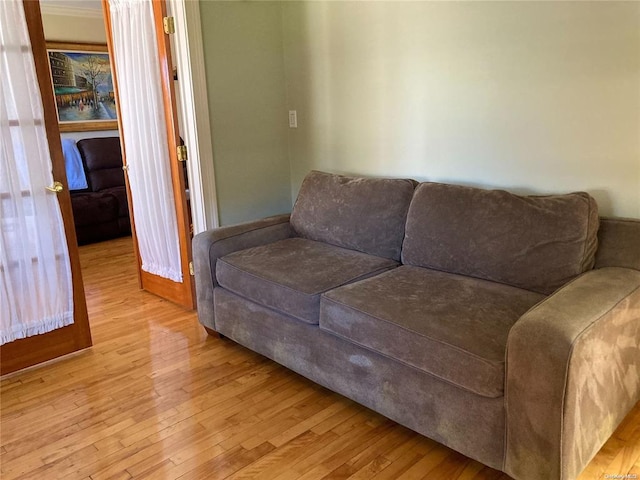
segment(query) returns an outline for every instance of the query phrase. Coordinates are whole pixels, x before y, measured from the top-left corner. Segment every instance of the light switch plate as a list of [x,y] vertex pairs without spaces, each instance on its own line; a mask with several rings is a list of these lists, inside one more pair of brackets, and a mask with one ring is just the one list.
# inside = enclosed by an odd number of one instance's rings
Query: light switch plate
[[292,128],[297,128],[297,111],[295,110],[289,110],[289,127]]

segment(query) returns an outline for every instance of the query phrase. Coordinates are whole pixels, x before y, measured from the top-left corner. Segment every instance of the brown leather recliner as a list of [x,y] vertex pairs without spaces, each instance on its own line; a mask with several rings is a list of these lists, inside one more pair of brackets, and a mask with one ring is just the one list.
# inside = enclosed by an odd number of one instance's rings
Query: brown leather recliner
[[86,244],[114,238],[131,234],[131,229],[122,160],[120,141],[118,137],[84,139],[78,141],[77,146],[80,153],[87,180],[88,188],[71,192],[71,198],[77,237],[79,245]]

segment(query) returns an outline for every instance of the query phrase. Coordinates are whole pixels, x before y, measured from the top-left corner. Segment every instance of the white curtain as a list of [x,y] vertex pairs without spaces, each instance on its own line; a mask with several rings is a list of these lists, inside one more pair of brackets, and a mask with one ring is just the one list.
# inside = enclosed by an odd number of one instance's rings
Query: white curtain
[[61,214],[56,194],[45,189],[53,183],[51,161],[44,123],[42,101],[36,77],[34,62],[23,7],[22,0],[1,0],[0,5],[0,239],[0,344],[53,330],[73,323],[73,295],[69,256]]
[[160,78],[161,73],[151,0],[109,0],[120,109],[135,225],[142,265],[142,270],[178,282],[182,282],[182,273],[177,223],[171,177],[163,100]]

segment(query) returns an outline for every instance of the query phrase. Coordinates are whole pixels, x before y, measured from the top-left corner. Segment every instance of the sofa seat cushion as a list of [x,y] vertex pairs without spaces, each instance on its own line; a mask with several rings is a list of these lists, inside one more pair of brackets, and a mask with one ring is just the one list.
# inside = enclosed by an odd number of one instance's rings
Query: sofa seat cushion
[[540,294],[493,282],[411,266],[402,266],[389,272],[327,292],[322,297],[319,327],[345,339],[414,367],[460,387],[486,397],[498,397],[503,395],[504,389],[506,344],[510,328],[528,309],[545,297]]
[[398,265],[395,261],[362,253],[323,243],[301,238],[290,238],[273,243],[232,253],[219,259],[216,264],[216,277],[219,284],[230,291],[268,307],[278,310],[298,319],[311,324],[318,324],[320,295],[326,291],[385,271]]

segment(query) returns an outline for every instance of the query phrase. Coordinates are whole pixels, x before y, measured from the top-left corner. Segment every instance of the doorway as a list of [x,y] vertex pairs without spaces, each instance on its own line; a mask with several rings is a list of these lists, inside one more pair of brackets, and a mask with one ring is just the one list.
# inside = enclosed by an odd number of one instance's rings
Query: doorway
[[[197,204],[200,212],[204,211],[203,204],[204,203],[202,193],[202,175],[200,175],[199,162],[199,155],[192,155],[192,162],[194,165],[196,167],[189,170],[197,172],[192,174],[198,181],[193,183],[200,183],[199,192],[195,195],[192,189],[191,201],[192,200],[191,204],[194,205],[193,200],[195,196],[197,198]],[[199,227],[196,227],[196,231],[200,231],[207,228],[212,227],[217,225],[217,218],[213,218],[213,222],[203,223],[202,220],[202,212],[198,215],[194,215],[195,217],[200,219]],[[42,49],[45,44],[45,39],[43,38],[37,42],[32,43],[34,49],[38,48]],[[58,2],[48,1],[44,3],[58,3],[62,4],[66,3],[68,8],[70,3],[74,8],[77,4],[74,2],[66,2],[62,1]],[[89,133],[85,132],[81,135],[85,138],[89,135],[96,135],[90,132]],[[210,184],[209,193],[214,192],[213,185]],[[194,131],[196,136],[196,142],[199,144],[197,136],[197,127]],[[193,107],[194,101],[190,102],[187,102],[192,109]],[[215,205],[215,197],[211,200],[211,204]],[[193,142],[193,133],[188,140]],[[85,346],[90,345],[90,336],[87,344],[87,341]],[[103,133],[99,136],[110,136]],[[43,360],[37,360],[32,363],[37,363]],[[33,337],[39,339],[44,337],[42,336],[38,337]],[[8,350],[3,348],[3,353]],[[208,145],[209,150],[211,149],[211,145]],[[54,355],[50,358],[52,358],[59,355]],[[94,2],[85,2],[88,3],[96,3]],[[57,15],[60,11],[58,8]],[[201,147],[198,151],[202,151]],[[55,343],[61,343],[56,341]],[[63,7],[65,5],[60,5]],[[60,354],[67,353],[64,352]],[[207,190],[206,188],[203,190]],[[85,4],[82,5],[85,6]]]
[[[42,19],[60,122],[61,137],[78,243],[83,245],[129,235],[131,231],[121,154],[115,103],[112,92],[103,15],[100,2],[70,2],[63,0],[41,0]],[[87,103],[87,97],[92,100],[97,97],[95,103]],[[91,82],[91,77],[97,77],[97,81]],[[90,75],[85,75],[84,70],[90,71]]]
[[[81,190],[73,194],[77,228],[83,231],[79,232],[80,243],[89,243],[128,234],[131,229],[136,239],[135,223],[140,223],[140,229],[147,225],[157,212],[167,208],[156,208],[159,204],[153,203],[145,208],[138,206],[138,220],[134,222],[134,213],[131,205],[130,174],[121,170],[120,159],[115,158],[118,148],[117,140],[93,137],[122,137],[122,124],[120,130],[98,131],[64,132],[66,142],[77,141],[84,168],[87,172],[89,192]],[[103,15],[103,5],[107,12],[110,5],[106,2],[86,2],[81,5],[63,0],[43,0],[44,10],[43,18],[48,39],[78,42],[99,42],[103,45],[110,39],[108,33],[112,28]],[[208,228],[202,225],[202,215],[197,214],[198,209],[202,210],[202,189],[198,187],[199,155],[189,154],[189,162],[195,181],[189,182],[187,162],[180,163],[180,168],[175,168],[177,161],[171,158],[172,175],[180,186],[174,193],[176,200],[175,205],[178,215],[186,218],[186,227],[182,226],[179,230],[183,232],[180,242],[186,248],[181,255],[184,283],[189,283],[190,233]],[[168,282],[147,273],[140,256],[140,248],[148,245],[135,242],[141,286],[145,289],[193,308],[193,287],[187,288],[188,293],[182,293],[181,283]],[[91,25],[90,33],[76,32],[72,25]],[[172,131],[169,135],[171,142],[182,143],[183,134],[171,139]],[[170,146],[169,155],[175,155],[175,146]],[[154,7],[164,6],[164,2],[153,2]],[[193,229],[190,219],[194,218],[197,225]],[[174,116],[169,115],[176,125],[180,124]],[[186,138],[193,143],[193,136],[198,132],[191,132],[191,138]],[[125,195],[124,183],[127,183],[128,195]],[[184,200],[187,185],[188,203]],[[165,58],[171,58],[171,53],[165,52]],[[132,228],[122,228],[125,223],[127,227],[130,221]],[[190,102],[183,102],[183,107],[188,107]],[[182,2],[177,2],[178,6],[186,7]],[[164,191],[161,187],[151,191]],[[158,154],[146,157],[159,158]],[[184,82],[173,80],[176,85]],[[128,155],[123,147],[123,156]],[[158,201],[162,202],[162,196],[158,196]],[[164,40],[159,37],[158,45]],[[195,216],[191,210],[197,211]]]

